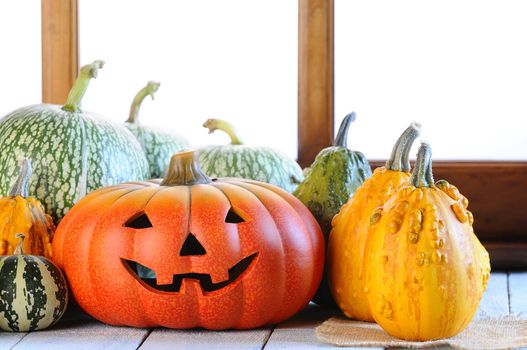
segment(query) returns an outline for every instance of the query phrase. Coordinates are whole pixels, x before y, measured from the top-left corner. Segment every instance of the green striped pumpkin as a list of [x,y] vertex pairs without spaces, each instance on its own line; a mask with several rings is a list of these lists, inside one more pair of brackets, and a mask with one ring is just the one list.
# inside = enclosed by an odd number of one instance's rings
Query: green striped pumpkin
[[0,119],[0,193],[7,193],[11,185],[17,178],[17,161],[21,156],[31,159],[35,176],[29,188],[30,195],[39,199],[45,207],[47,212],[58,222],[75,203],[89,192],[98,188],[128,181],[144,180],[149,177],[149,169],[144,153],[136,139],[124,126],[113,123],[93,113],[80,111],[80,102],[91,79],[97,76],[97,70],[103,66],[103,61],[97,61],[83,67],[68,97],[67,103],[63,106],[44,104],[20,108]]
[[44,329],[56,323],[62,316],[66,309],[68,301],[68,290],[65,278],[60,269],[49,260],[41,256],[25,255],[22,250],[23,234],[16,234],[21,239],[14,255],[0,256],[0,329],[5,331],[24,332]]
[[210,119],[205,122],[203,126],[209,129],[209,133],[219,130],[226,132],[231,137],[231,145],[208,146],[198,150],[198,161],[203,171],[210,177],[236,177],[255,180],[272,184],[282,188],[289,192],[293,192],[304,177],[302,170],[298,164],[284,153],[276,149],[262,146],[258,147],[243,145],[234,128],[230,123],[217,119]]
[[132,133],[136,137],[145,153],[149,166],[151,177],[156,178],[163,177],[167,169],[171,156],[179,151],[190,148],[190,144],[186,138],[175,132],[169,132],[156,129],[140,124],[138,117],[140,107],[145,97],[149,95],[154,99],[154,93],[159,89],[160,83],[149,81],[147,85],[138,92],[133,101],[131,106],[129,118],[126,120],[125,125]]

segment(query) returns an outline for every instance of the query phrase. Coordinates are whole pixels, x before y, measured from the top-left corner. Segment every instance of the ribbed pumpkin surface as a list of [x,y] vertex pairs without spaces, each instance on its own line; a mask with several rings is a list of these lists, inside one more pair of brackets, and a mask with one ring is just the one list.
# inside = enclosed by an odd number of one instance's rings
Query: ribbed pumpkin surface
[[161,326],[173,328],[202,327],[212,329],[251,328],[282,321],[303,308],[313,296],[320,282],[324,259],[324,241],[319,227],[310,212],[293,196],[273,185],[240,179],[209,180],[194,163],[176,168],[171,167],[162,184],[137,182],[105,188],[91,193],[77,204],[66,216],[58,227],[53,243],[54,259],[65,271],[75,298],[84,310],[105,323],[140,327]]

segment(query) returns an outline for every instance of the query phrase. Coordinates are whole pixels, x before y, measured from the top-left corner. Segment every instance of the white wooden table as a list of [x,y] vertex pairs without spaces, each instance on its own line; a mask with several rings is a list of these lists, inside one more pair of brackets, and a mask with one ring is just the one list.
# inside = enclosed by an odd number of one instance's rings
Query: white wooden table
[[[143,350],[162,349],[300,349],[331,348],[334,346],[319,343],[315,336],[315,328],[330,316],[335,315],[336,311],[323,309],[310,304],[306,309],[291,319],[275,326],[246,331],[219,331],[191,330],[183,331],[163,329],[139,329],[123,327],[111,327],[90,319],[79,320],[66,317],[50,330],[27,333],[12,333],[0,332],[0,350],[56,350],[69,349],[80,350],[91,349],[118,350],[139,349]],[[493,272],[476,317],[486,315],[499,316],[522,312],[527,313],[527,272]]]

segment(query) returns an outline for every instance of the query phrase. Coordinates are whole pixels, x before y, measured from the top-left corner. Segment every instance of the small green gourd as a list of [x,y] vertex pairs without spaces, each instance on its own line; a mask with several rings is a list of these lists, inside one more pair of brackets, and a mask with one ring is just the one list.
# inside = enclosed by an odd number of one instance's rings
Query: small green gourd
[[[333,145],[320,151],[307,173],[305,178],[293,193],[301,201],[306,205],[319,223],[327,243],[331,229],[331,221],[341,208],[353,195],[356,190],[372,173],[367,158],[360,152],[347,149],[347,137],[350,124],[355,120],[356,115],[353,111],[343,119]],[[326,306],[336,306],[329,290],[325,273],[322,282],[313,300],[318,304]]]
[[53,325],[61,318],[65,311],[68,303],[68,289],[65,277],[60,269],[51,261],[42,256],[26,255],[23,250],[23,243],[25,235],[19,233],[15,236],[20,240],[13,255],[0,256],[0,330],[14,332],[25,332],[44,329]]

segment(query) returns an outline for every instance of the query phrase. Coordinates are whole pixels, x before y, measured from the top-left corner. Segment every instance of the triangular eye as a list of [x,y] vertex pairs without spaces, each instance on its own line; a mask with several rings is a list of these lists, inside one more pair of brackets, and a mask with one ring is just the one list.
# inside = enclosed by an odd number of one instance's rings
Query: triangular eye
[[145,212],[140,212],[128,220],[124,225],[126,227],[137,229],[143,229],[153,227],[152,223],[151,222]]
[[226,216],[225,221],[227,223],[231,223],[235,224],[245,222],[246,220],[239,215],[239,214],[235,212],[233,208],[231,207],[228,212]]

